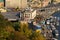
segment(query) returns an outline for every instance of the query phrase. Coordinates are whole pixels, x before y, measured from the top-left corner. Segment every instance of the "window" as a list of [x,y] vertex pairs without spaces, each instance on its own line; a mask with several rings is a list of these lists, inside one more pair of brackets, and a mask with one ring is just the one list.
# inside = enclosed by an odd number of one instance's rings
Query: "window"
[[25,14],[26,19],[27,18],[30,18],[30,14]]

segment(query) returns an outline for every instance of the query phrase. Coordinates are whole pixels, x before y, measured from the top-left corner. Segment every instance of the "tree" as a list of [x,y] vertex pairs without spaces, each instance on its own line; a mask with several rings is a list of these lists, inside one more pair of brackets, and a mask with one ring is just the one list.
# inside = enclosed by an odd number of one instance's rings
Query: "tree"
[[21,22],[20,27],[20,32],[21,32],[27,37],[28,37],[32,34],[32,30],[30,29],[29,28],[28,24],[26,23],[27,24],[23,23],[23,25]]
[[31,40],[46,40],[44,36],[42,34],[35,32],[34,31],[30,37]]
[[30,40],[21,32],[15,32],[14,35],[14,40]]
[[12,23],[13,27],[15,30],[15,31],[19,31],[20,26],[18,25],[21,23],[17,22],[13,22],[15,23]]
[[19,11],[20,10],[18,6],[16,9],[16,11]]
[[[28,23],[24,23],[22,22],[23,23],[16,22],[18,23],[14,22],[16,23],[12,23],[7,20],[6,21],[2,15],[0,15],[0,40],[45,40],[45,38],[42,34],[34,32],[34,31],[31,30],[33,29],[29,29],[29,27]],[[17,29],[17,31],[15,30],[13,29]],[[12,24],[13,24],[13,25],[12,26]],[[14,25],[16,26],[13,26]]]
[[[11,23],[9,21],[5,20],[3,16],[0,14],[0,40],[6,40],[6,38],[8,38],[13,30],[12,27]],[[10,30],[10,31],[9,32],[9,30]]]

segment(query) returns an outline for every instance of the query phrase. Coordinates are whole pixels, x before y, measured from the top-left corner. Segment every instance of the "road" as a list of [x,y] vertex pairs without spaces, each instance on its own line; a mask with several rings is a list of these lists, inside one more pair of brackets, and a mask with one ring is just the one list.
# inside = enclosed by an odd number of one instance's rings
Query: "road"
[[[60,7],[49,7],[51,8],[47,8],[39,9],[37,11],[37,15],[41,15],[46,18],[50,17],[51,15],[55,13],[55,12],[60,10]],[[44,11],[39,11],[41,10],[46,10]]]
[[[57,11],[56,13],[51,16],[59,17],[60,19],[60,11]],[[59,25],[57,28],[57,29],[59,32],[59,36],[58,40],[60,40],[60,24]],[[60,23],[60,21],[58,22]]]

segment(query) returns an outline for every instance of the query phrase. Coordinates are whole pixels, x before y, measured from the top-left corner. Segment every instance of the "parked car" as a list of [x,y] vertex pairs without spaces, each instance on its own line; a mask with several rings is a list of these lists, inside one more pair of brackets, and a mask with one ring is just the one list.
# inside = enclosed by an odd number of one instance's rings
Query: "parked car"
[[53,30],[52,35],[53,33],[53,37],[57,38],[59,35],[58,30]]
[[55,30],[55,36],[58,37],[59,35],[58,30]]

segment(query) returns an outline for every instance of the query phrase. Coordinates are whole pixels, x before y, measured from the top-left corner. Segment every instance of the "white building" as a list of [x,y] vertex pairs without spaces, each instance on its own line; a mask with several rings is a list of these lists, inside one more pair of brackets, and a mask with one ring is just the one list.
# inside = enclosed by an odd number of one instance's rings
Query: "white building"
[[30,20],[35,18],[36,16],[36,10],[27,10],[29,11],[25,11],[24,14],[24,20],[26,21],[30,21]]
[[26,8],[27,6],[27,0],[5,0],[5,7],[10,8],[18,8],[16,7],[22,8]]

